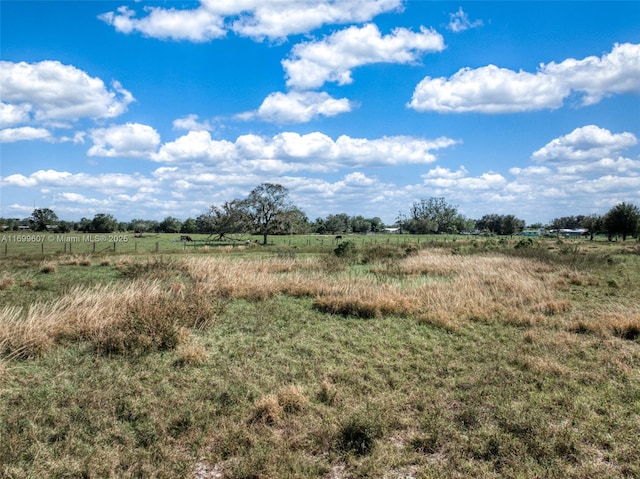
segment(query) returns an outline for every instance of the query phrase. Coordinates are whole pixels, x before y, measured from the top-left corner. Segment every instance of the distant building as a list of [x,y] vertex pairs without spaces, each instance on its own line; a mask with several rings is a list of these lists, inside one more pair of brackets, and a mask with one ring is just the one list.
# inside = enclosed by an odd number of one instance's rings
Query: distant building
[[541,237],[546,235],[547,233],[546,229],[542,228],[537,228],[533,229],[532,228],[528,229],[524,229],[520,234],[520,235],[530,237]]
[[395,228],[385,228],[381,231],[384,233],[389,234],[397,234],[401,233],[401,228],[397,227]]
[[555,231],[558,237],[571,238],[579,238],[589,234],[587,229],[583,228],[574,228],[572,229],[560,229]]

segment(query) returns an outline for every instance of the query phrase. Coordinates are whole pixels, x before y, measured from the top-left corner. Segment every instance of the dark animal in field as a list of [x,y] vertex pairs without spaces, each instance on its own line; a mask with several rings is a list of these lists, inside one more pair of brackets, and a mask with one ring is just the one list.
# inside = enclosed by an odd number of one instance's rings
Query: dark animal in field
[[335,236],[334,240],[337,242],[343,239],[342,235],[339,235]]
[[180,240],[181,241],[185,241],[189,242],[193,241],[191,237],[187,235],[181,235]]

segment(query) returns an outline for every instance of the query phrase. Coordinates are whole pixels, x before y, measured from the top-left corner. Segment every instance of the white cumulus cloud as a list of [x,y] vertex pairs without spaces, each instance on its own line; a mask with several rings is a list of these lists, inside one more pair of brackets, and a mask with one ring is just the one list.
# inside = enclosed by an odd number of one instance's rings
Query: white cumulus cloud
[[433,30],[421,27],[419,33],[403,28],[397,28],[387,35],[382,35],[376,24],[368,24],[361,27],[353,26],[334,33],[319,41],[305,42],[295,45],[289,58],[282,61],[287,77],[287,86],[300,90],[314,89],[320,87],[326,82],[335,82],[341,85],[352,83],[352,70],[359,66],[377,63],[397,63],[404,64],[416,62],[422,53],[440,51],[444,49],[444,42],[442,36]]
[[129,123],[122,125],[118,125],[105,128],[94,129],[89,132],[94,145],[88,151],[88,156],[117,157],[149,157],[155,153],[160,143],[160,136],[156,130],[150,126],[137,123]]
[[582,60],[568,59],[560,63],[542,64],[535,73],[505,69],[492,65],[474,69],[463,68],[449,78],[441,77],[437,78],[425,77],[415,88],[409,107],[419,111],[433,111],[443,113],[458,113],[473,112],[494,114],[532,111],[560,108],[573,92],[581,96],[583,105],[595,104],[608,95],[640,92],[640,44],[615,44],[611,52],[599,57],[589,57]]
[[147,16],[140,18],[136,18],[136,13],[126,6],[122,6],[115,12],[108,12],[99,16],[100,19],[113,26],[118,32],[127,33],[138,32],[146,36],[160,39],[179,40],[186,40],[194,42],[203,42],[222,37],[226,34],[223,17],[202,6],[189,10],[181,10],[173,8],[167,9],[156,7],[145,7]]
[[447,28],[451,31],[455,33],[461,32],[470,29],[476,28],[482,26],[483,24],[482,20],[478,20],[472,21],[469,18],[467,13],[463,11],[461,6],[458,11],[450,14],[450,21]]
[[18,141],[35,140],[47,140],[51,139],[51,134],[48,129],[31,127],[25,126],[27,127],[9,128],[0,130],[0,143],[9,143]]
[[190,114],[185,117],[177,119],[173,121],[173,127],[175,130],[198,131],[204,130],[211,131],[212,129],[211,125],[208,120],[203,121],[199,121],[198,115],[194,114]]
[[223,37],[230,31],[238,35],[260,40],[264,38],[280,39],[292,34],[307,33],[326,24],[339,24],[367,22],[380,13],[396,10],[402,6],[401,0],[202,0],[197,8],[187,9],[152,7],[144,7],[146,16],[138,18],[136,12],[125,6],[99,16],[100,19],[112,26],[119,32],[127,34],[137,32],[149,37],[167,40],[183,40],[195,42],[204,42]]
[[552,161],[572,161],[599,160],[616,154],[637,144],[638,140],[632,133],[626,132],[615,134],[604,128],[593,125],[577,128],[568,134],[552,140],[543,147],[533,153],[532,159],[539,162]]
[[558,64],[552,63],[540,67],[544,72],[558,81],[568,84],[572,90],[583,94],[582,103],[588,105],[598,103],[604,97],[615,94],[632,93],[640,93],[640,44],[624,43],[626,44],[615,44],[611,52],[598,57],[592,56],[580,60],[572,59],[567,59]]
[[10,119],[24,121],[28,118],[38,122],[75,121],[83,118],[98,119],[115,117],[125,112],[129,104],[134,100],[133,96],[115,80],[109,89],[100,78],[92,77],[85,72],[71,65],[66,65],[56,61],[45,61],[33,63],[0,61],[0,82],[2,86],[2,101],[11,107],[3,106],[3,119],[8,115]]
[[371,139],[350,137],[344,134],[335,140],[320,132],[301,134],[294,132],[282,132],[270,138],[252,134],[241,135],[233,142],[226,140],[214,140],[206,130],[188,133],[172,142],[164,143],[153,157],[156,161],[170,163],[185,162],[216,163],[218,167],[233,171],[243,167],[247,171],[276,169],[280,172],[305,170],[316,171],[333,171],[344,167],[383,166],[406,164],[427,164],[436,160],[435,151],[455,145],[459,141],[444,137],[430,140],[422,138],[400,136]]
[[327,92],[295,91],[285,93],[279,92],[270,93],[265,99],[258,110],[238,115],[240,119],[249,119],[258,118],[265,121],[281,124],[290,123],[301,123],[308,122],[321,116],[330,117],[343,113],[351,111],[352,105],[350,101],[345,98],[338,99],[331,97]]
[[23,104],[17,105],[0,102],[0,128],[4,128],[28,122],[29,120],[29,112],[31,109],[31,105],[27,104]]
[[10,175],[1,179],[2,186],[33,187],[42,187],[55,188],[60,187],[67,188],[78,187],[92,189],[104,193],[109,193],[120,192],[127,189],[137,189],[147,187],[155,187],[156,182],[139,174],[128,174],[112,173],[97,175],[93,175],[85,173],[72,173],[65,171],[51,170],[39,170],[28,176],[17,174]]

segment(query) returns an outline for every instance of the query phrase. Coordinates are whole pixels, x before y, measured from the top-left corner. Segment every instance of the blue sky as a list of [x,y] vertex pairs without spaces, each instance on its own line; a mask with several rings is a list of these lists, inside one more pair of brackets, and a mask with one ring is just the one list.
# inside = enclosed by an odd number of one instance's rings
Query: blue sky
[[35,207],[52,208],[61,219],[75,220],[108,212],[120,220],[197,217],[211,205],[242,197],[261,182],[286,185],[294,202],[312,219],[338,213],[381,217],[388,225],[420,199],[443,196],[466,216],[477,219],[487,213],[513,214],[530,224],[568,215],[603,213],[619,202],[640,203],[640,2],[440,2],[389,0],[204,0],[200,2],[4,1],[0,2],[0,217],[28,217]]

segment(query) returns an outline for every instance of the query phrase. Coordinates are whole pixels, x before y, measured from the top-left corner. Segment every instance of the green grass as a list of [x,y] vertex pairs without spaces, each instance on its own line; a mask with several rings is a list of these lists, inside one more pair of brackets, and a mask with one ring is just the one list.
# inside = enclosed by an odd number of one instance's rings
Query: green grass
[[[100,234],[68,233],[63,234],[28,232],[22,233],[6,232],[0,235],[0,258],[21,257],[35,257],[40,258],[61,255],[90,255],[106,256],[117,254],[139,254],[143,255],[151,253],[173,254],[186,253],[212,253],[221,249],[224,253],[262,247],[262,236],[254,235],[233,235],[231,239],[216,241],[207,234],[191,234],[192,242],[180,242],[181,234],[149,233],[138,235],[129,232],[125,233]],[[378,234],[374,235],[342,234],[343,241],[351,241],[359,245],[370,244],[391,244],[395,245],[409,242],[421,244],[449,244],[458,241],[464,241],[465,237],[454,235],[412,235]],[[268,246],[294,247],[304,251],[330,251],[339,244],[334,235],[270,235],[268,239]]]
[[[412,314],[390,314],[368,319],[324,313],[314,306],[314,297],[274,294],[257,299],[217,298],[214,290],[206,293],[216,308],[212,322],[188,329],[175,347],[102,351],[89,339],[63,340],[43,353],[25,360],[4,359],[0,364],[0,477],[195,477],[195,471],[231,478],[284,477],[551,477],[639,477],[640,385],[640,338],[627,338],[597,322],[607,314],[640,317],[640,256],[630,248],[604,244],[585,252],[562,251],[556,243],[546,243],[544,253],[531,260],[532,272],[555,286],[557,303],[568,302],[571,306],[532,324],[489,318],[462,321],[459,328],[450,329],[419,320]],[[0,292],[3,304],[25,306],[23,281],[35,282],[28,301],[51,301],[69,294],[69,285],[156,281],[168,287],[183,282],[186,294],[199,283],[177,257],[151,255],[103,265],[97,259],[89,265],[55,263],[55,272],[41,273],[42,263],[17,260],[3,264],[2,276],[15,278],[13,284]],[[356,261],[328,257],[323,272],[327,282],[378,280],[404,285],[442,283],[442,277],[405,277],[395,265],[406,252],[398,251],[398,259],[388,251],[359,251]],[[280,269],[290,262],[290,270],[275,275],[310,274],[311,265],[299,254],[277,265]],[[512,254],[513,244],[496,245],[492,254]],[[485,254],[472,246],[452,257]],[[585,323],[584,330],[571,329],[579,320]]]

